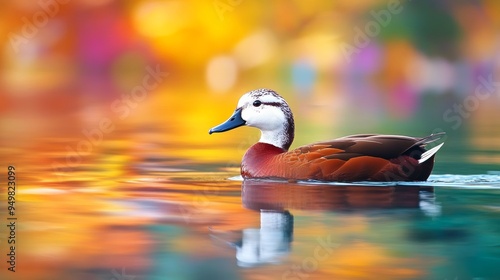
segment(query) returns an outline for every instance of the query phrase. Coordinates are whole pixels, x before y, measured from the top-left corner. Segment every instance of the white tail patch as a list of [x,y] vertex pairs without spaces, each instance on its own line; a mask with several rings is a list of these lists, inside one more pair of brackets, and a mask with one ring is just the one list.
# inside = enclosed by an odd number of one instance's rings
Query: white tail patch
[[433,156],[443,145],[445,143],[442,143],[432,148],[425,152],[421,155],[421,159],[418,160],[419,165],[420,164],[423,163]]

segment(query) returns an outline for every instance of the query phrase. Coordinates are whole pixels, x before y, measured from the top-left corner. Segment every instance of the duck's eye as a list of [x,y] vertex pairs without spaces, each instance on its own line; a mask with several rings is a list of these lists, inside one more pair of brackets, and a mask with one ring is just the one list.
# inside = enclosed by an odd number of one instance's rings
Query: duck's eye
[[256,100],[253,102],[253,106],[255,107],[259,107],[262,103],[260,100]]

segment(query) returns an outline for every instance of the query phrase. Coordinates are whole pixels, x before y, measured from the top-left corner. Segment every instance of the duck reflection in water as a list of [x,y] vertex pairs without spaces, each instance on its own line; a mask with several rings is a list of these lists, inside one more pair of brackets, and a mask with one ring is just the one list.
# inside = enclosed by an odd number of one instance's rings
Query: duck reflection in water
[[242,203],[245,208],[260,212],[260,228],[251,228],[243,229],[237,241],[231,243],[236,249],[236,258],[240,266],[246,267],[280,262],[290,253],[293,236],[294,218],[290,211],[297,210],[307,210],[350,213],[351,212],[390,209],[419,209],[427,216],[440,216],[440,206],[434,202],[434,196],[433,187],[418,185],[366,185],[344,184],[339,185],[311,184],[306,183],[300,184],[276,181],[254,180],[247,180],[242,181]]
[[241,241],[236,246],[236,258],[240,267],[253,266],[261,264],[279,262],[281,258],[289,254],[293,235],[293,216],[287,211],[281,211],[260,209],[260,228],[251,228],[243,229]]

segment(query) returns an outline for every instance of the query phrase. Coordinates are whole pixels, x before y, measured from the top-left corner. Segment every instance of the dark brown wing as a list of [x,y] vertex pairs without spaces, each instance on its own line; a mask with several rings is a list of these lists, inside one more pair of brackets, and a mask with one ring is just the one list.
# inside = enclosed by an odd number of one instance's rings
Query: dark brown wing
[[313,153],[317,155],[321,154],[321,156],[327,159],[335,159],[348,160],[351,158],[362,156],[368,156],[386,159],[393,159],[403,155],[407,155],[419,160],[421,155],[425,150],[424,148],[426,144],[433,142],[441,138],[444,134],[434,134],[426,137],[420,138],[396,135],[385,135],[364,134],[348,136],[329,141],[319,142],[309,145],[297,148],[302,154]]
[[[432,169],[432,161],[425,166],[419,166],[419,161],[425,151],[425,145],[440,139],[445,133],[432,135],[422,138],[394,135],[378,135],[368,134],[348,136],[329,141],[316,143],[298,148],[282,155],[279,161],[287,163],[288,167],[284,166],[279,169],[284,170],[290,170],[290,175],[286,171],[283,177],[314,178],[321,180],[353,181],[360,180],[375,180],[379,181],[396,180],[425,180]],[[388,173],[395,173],[404,168],[412,170],[411,174],[396,175]]]

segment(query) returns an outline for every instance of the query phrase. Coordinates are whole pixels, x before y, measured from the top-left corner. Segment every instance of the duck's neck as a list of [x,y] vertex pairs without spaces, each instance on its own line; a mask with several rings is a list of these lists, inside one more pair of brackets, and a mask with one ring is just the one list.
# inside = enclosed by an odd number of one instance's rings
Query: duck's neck
[[263,143],[267,143],[280,148],[286,151],[288,151],[294,139],[294,122],[292,117],[278,129],[270,130],[261,130],[261,137],[259,142]]

